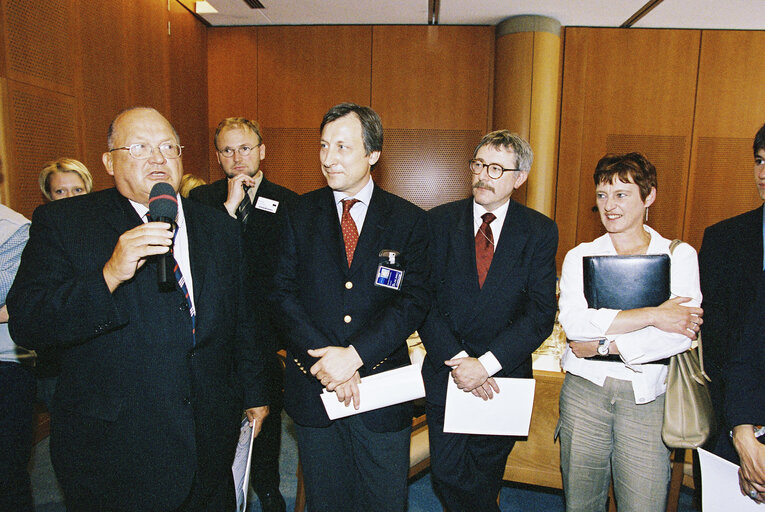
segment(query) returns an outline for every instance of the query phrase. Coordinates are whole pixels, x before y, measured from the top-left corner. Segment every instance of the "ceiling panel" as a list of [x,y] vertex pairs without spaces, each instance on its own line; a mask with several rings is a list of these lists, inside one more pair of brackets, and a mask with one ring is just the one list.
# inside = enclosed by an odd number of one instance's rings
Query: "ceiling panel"
[[[241,0],[207,0],[219,14],[200,14],[209,24],[216,26],[239,25],[280,25],[369,24],[373,25],[394,24],[416,24],[423,25],[428,23],[428,0],[260,0],[266,9],[251,9]],[[565,26],[618,27],[646,4],[648,0],[440,0],[439,25],[494,25],[511,16],[532,14],[552,17]],[[685,28],[765,30],[765,0],[664,0],[633,26],[647,28]],[[182,0],[185,5],[195,2]]]
[[634,25],[638,27],[675,28],[717,29],[737,29],[760,30],[765,29],[765,0],[665,0]]

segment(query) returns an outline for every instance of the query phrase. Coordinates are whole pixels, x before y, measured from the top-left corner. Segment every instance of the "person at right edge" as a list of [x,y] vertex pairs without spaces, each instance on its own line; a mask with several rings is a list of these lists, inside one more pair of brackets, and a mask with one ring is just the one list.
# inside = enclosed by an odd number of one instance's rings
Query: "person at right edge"
[[[670,241],[644,223],[657,194],[656,168],[640,153],[622,155],[606,155],[598,162],[594,175],[596,205],[606,234],[588,243],[583,243],[566,253],[560,283],[559,320],[570,342],[561,360],[566,374],[560,395],[560,417],[556,434],[560,437],[562,474],[567,512],[590,512],[605,509],[612,474],[618,512],[657,512],[665,510],[670,476],[670,451],[661,438],[668,357],[689,349],[702,321],[701,297],[696,252],[689,244],[681,243],[670,254]],[[671,298],[658,306],[624,310],[589,308],[584,292],[583,257],[598,255],[639,255],[669,254],[671,259]]]
[[726,418],[731,426],[730,437],[740,459],[739,482],[741,492],[760,504],[765,502],[765,426],[765,338],[765,270],[760,275],[754,304],[742,325],[742,335],[739,343],[731,352],[731,359],[726,369],[725,376],[727,384],[726,403]]
[[[726,382],[723,375],[732,352],[742,339],[741,331],[744,318],[755,299],[757,283],[765,265],[763,242],[765,238],[765,211],[762,205],[755,209],[717,223],[706,228],[699,254],[701,284],[704,300],[705,320],[702,332],[705,363],[705,369],[711,379],[710,391],[717,422],[716,431],[703,447],[737,464],[738,458],[728,435],[729,428],[726,424]],[[760,200],[765,201],[765,124],[756,133],[753,144],[754,161],[753,174]]]

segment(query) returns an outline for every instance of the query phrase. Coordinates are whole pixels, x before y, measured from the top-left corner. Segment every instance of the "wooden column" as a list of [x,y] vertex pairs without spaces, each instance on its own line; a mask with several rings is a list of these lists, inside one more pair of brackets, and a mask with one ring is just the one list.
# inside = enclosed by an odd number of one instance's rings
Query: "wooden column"
[[[525,204],[551,217],[554,213],[556,181],[557,141],[559,113],[561,48],[560,23],[556,20],[542,16],[514,16],[500,23],[496,30],[496,46],[493,119],[493,129],[509,129],[521,135],[529,141],[534,152],[534,161],[525,189]],[[522,186],[517,199],[523,201],[524,190]]]

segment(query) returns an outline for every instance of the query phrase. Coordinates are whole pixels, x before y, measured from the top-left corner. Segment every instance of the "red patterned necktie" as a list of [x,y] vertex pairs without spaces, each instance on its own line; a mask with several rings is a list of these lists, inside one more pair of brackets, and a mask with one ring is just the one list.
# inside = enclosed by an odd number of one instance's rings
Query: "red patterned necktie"
[[358,230],[355,222],[350,214],[350,208],[360,200],[356,199],[342,199],[343,209],[341,220],[341,227],[349,268],[351,265],[355,249],[358,242],[359,236]]
[[488,212],[482,215],[483,222],[480,227],[475,237],[476,259],[479,287],[483,286],[485,280],[489,270],[493,256],[494,248],[494,239],[490,224],[497,217],[493,214]]

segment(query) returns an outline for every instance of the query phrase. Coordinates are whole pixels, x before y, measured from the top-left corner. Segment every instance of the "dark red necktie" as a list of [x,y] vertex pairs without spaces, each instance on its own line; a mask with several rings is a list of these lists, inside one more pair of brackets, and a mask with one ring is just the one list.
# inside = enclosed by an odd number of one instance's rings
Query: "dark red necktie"
[[493,214],[489,212],[482,215],[483,222],[480,227],[475,237],[476,259],[479,287],[482,287],[487,275],[492,261],[494,249],[494,239],[490,224],[497,217]]
[[341,220],[341,227],[349,268],[351,265],[354,253],[359,237],[357,226],[350,214],[350,208],[360,200],[356,199],[342,199],[343,209]]

